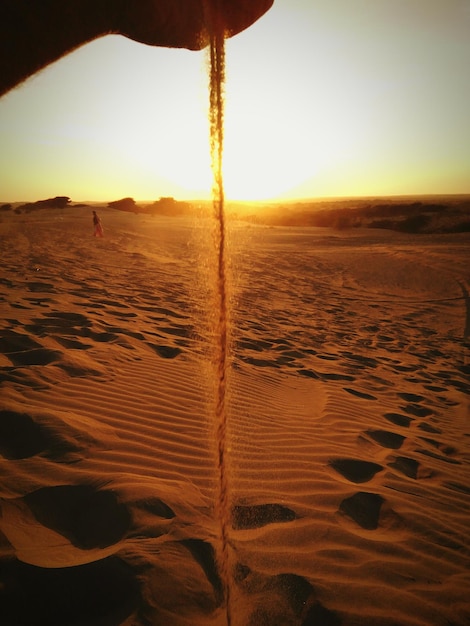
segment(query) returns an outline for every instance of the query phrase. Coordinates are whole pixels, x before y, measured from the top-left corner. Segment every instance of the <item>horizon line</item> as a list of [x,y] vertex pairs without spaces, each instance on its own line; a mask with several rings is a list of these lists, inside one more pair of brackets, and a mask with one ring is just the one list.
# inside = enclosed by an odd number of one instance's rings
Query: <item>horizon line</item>
[[[247,199],[237,199],[225,198],[225,204],[277,204],[290,203],[288,204],[311,202],[334,201],[345,201],[379,199],[433,198],[470,198],[470,191],[468,192],[450,192],[418,193],[408,193],[349,195],[344,195],[310,196],[294,198],[289,198]],[[171,198],[177,202],[198,203],[209,203],[213,202],[213,198],[202,198],[180,199],[174,196],[160,196],[156,199],[136,199],[129,195],[117,199],[129,198],[133,198],[136,204],[142,203],[146,204],[158,202],[161,198]],[[51,196],[48,198],[43,198],[36,200],[20,200],[0,201],[0,206],[7,204],[25,204],[38,202],[48,199],[52,199],[60,196]],[[75,204],[88,203],[92,203],[103,204],[116,201],[115,200],[79,199],[77,200],[71,199],[71,203]]]

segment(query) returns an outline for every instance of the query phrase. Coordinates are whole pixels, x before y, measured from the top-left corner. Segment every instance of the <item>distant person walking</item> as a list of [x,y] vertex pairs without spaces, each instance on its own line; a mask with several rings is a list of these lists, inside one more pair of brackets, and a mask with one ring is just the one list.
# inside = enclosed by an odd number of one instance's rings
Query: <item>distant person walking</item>
[[103,237],[104,233],[100,218],[99,217],[96,212],[96,211],[93,210],[93,217],[94,233],[94,237]]

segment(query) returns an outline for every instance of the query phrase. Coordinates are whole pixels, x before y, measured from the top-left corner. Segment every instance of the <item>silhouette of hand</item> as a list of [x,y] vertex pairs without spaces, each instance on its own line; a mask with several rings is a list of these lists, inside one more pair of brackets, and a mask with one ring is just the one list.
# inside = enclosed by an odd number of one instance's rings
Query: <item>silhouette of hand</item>
[[122,14],[118,19],[117,32],[138,42],[156,46],[183,48],[195,50],[203,48],[208,42],[208,33],[214,24],[225,31],[226,36],[232,36],[249,27],[272,6],[274,0],[124,0]]
[[274,0],[40,0],[0,0],[0,96],[39,70],[84,44],[107,34],[120,34],[142,43],[155,46],[182,48],[197,50],[207,46],[211,32],[223,33],[227,36],[232,36],[248,27],[272,6]]

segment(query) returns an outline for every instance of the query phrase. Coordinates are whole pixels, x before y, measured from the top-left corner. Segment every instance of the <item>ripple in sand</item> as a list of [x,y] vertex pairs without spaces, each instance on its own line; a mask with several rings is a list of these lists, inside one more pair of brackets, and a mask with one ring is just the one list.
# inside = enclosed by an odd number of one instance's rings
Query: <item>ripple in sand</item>
[[64,536],[75,546],[84,550],[95,548],[102,548],[115,544],[123,537],[130,527],[131,519],[129,512],[125,505],[119,502],[115,493],[111,491],[97,490],[87,485],[61,485],[53,487],[45,487],[24,496],[24,500],[40,523]]

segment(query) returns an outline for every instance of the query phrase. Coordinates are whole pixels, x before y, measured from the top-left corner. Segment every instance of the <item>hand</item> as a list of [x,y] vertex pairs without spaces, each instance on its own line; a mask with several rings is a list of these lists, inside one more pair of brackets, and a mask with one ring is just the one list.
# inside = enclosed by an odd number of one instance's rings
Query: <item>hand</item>
[[273,0],[124,0],[123,12],[118,19],[117,32],[136,41],[150,45],[168,47],[185,48],[195,50],[201,49],[207,45],[212,25],[216,24],[218,29],[223,29],[225,36],[230,37],[247,28],[266,12],[273,5]]
[[224,34],[229,37],[247,28],[272,6],[274,0],[16,0],[0,0],[0,96],[36,72],[82,45],[99,37],[112,33],[121,34],[142,43],[155,46],[187,48],[197,50],[206,46],[209,42],[210,33]]

